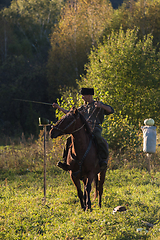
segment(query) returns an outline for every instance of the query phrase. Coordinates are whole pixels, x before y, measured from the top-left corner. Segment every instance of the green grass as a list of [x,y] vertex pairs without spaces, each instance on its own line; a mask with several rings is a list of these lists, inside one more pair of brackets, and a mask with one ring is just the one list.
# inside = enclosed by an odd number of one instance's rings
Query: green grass
[[[151,175],[146,171],[146,155],[142,151],[136,152],[135,149],[123,155],[117,155],[113,152],[110,153],[109,168],[106,174],[106,180],[104,186],[104,190],[101,209],[98,208],[98,200],[92,203],[92,212],[82,212],[75,187],[71,181],[68,173],[62,171],[56,167],[56,163],[61,159],[65,138],[59,138],[51,142],[47,142],[48,147],[47,152],[47,196],[46,203],[42,202],[43,196],[43,162],[44,158],[43,145],[43,131],[36,142],[29,141],[25,142],[23,137],[18,144],[11,144],[7,146],[0,146],[0,239],[5,240],[35,239],[39,240],[44,239],[50,240],[59,239],[73,240],[77,239],[94,240],[105,239],[109,240],[116,239],[116,240],[143,239],[160,240],[160,190],[159,192],[160,184],[160,147],[157,146],[156,154],[153,154],[151,161]],[[123,205],[127,208],[126,212],[118,212],[113,215],[113,208],[119,205]],[[153,228],[148,228],[142,221],[148,222],[155,225]],[[157,136],[157,144],[160,144],[160,133]],[[94,188],[93,186],[91,196],[93,200]],[[139,227],[143,230],[138,232]],[[113,170],[115,167],[120,169]]]
[[[0,180],[0,239],[6,240],[15,239],[63,239],[122,239],[160,239],[160,225],[159,221],[160,217],[160,172],[155,172],[150,175],[145,171],[141,171],[136,169],[130,170],[108,170],[106,174],[106,178],[101,209],[98,208],[97,200],[92,203],[92,212],[83,212],[80,207],[79,200],[77,196],[76,190],[70,179],[69,174],[55,168],[52,172],[47,173],[47,197],[45,205],[42,200],[43,196],[43,173],[29,172],[23,175],[2,173]],[[127,207],[127,212],[118,212],[113,215],[113,208],[119,205],[123,205]],[[148,229],[141,220],[154,224],[153,228]],[[142,232],[137,232],[137,228],[143,228]],[[93,200],[94,190],[91,195]]]

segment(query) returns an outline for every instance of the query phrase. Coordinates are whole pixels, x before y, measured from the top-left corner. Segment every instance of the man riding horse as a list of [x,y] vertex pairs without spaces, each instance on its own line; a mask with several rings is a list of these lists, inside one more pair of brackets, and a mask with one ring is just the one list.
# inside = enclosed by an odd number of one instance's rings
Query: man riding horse
[[[100,101],[94,101],[93,97],[94,93],[94,89],[92,88],[82,88],[81,91],[82,99],[84,100],[85,104],[81,106],[78,110],[84,117],[88,123],[92,132],[92,133],[95,138],[97,143],[98,153],[99,162],[101,170],[105,169],[107,168],[107,164],[106,160],[108,157],[109,152],[105,142],[102,136],[101,137],[102,128],[100,125],[103,123],[104,119],[104,115],[108,115],[114,113],[114,109],[111,106],[107,105]],[[67,158],[69,148],[71,144],[71,138],[70,136],[67,140],[66,146],[65,146],[63,154],[63,163],[59,161],[57,165],[59,167],[66,171],[68,171]],[[66,114],[68,112],[67,110],[60,107],[57,103],[53,103],[53,107],[58,109],[64,113]]]

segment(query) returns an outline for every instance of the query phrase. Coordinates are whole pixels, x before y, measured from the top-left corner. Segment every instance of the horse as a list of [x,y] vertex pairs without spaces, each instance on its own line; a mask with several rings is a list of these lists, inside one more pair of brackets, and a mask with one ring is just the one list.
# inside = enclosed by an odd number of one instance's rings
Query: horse
[[[95,192],[94,201],[98,195],[98,204],[101,209],[101,203],[103,190],[103,186],[105,179],[106,169],[101,171],[100,168],[97,150],[95,142],[89,126],[83,115],[79,112],[77,108],[73,107],[66,115],[65,115],[51,128],[50,133],[50,138],[56,138],[61,135],[70,134],[71,136],[71,146],[68,153],[67,158],[67,163],[69,166],[68,171],[69,169],[71,179],[76,187],[78,196],[80,201],[81,207],[85,211],[89,209],[91,212],[91,198],[90,200],[91,185],[94,180],[95,184]],[[84,195],[81,189],[81,182],[79,181],[83,181],[84,187]],[[108,149],[108,145],[106,141],[106,145]]]

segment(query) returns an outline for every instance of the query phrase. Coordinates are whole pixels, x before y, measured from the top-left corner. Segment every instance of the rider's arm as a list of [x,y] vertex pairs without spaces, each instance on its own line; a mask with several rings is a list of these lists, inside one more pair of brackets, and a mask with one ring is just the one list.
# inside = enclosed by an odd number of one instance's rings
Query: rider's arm
[[101,108],[105,110],[108,114],[114,113],[114,109],[110,106],[102,103],[103,102],[97,101],[95,103],[95,107]]
[[66,113],[70,112],[69,111],[65,109],[60,107],[57,103],[53,103],[52,105],[54,109],[55,108],[61,111],[66,114]]

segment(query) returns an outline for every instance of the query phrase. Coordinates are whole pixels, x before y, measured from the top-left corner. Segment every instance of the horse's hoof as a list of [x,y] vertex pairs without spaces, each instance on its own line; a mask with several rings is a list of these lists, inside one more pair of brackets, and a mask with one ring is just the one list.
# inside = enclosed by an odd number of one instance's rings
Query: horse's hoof
[[87,211],[91,212],[92,212],[92,211],[91,207],[90,209],[86,208],[85,211],[85,212],[89,212]]
[[86,207],[85,210],[86,213],[88,211],[92,212],[92,208],[90,207]]

